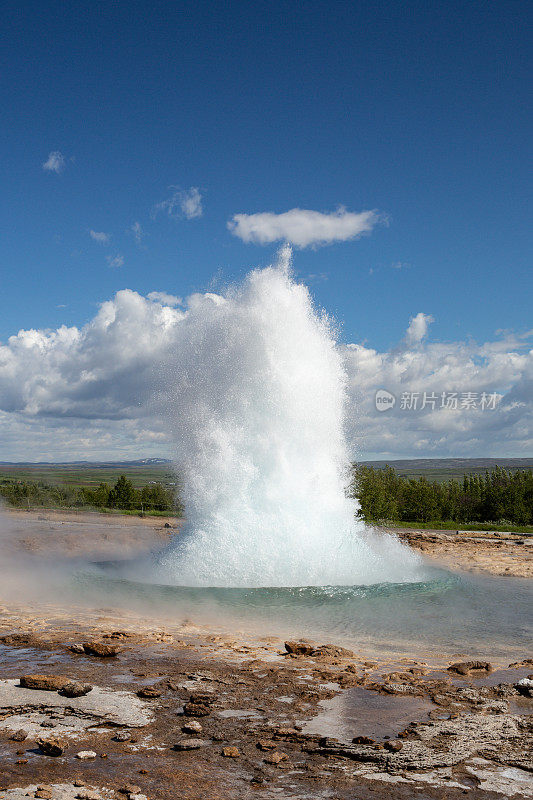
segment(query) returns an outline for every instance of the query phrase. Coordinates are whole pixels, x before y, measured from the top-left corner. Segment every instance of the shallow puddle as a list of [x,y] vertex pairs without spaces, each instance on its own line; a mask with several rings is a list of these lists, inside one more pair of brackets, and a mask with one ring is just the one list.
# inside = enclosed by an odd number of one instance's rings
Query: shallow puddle
[[360,687],[354,687],[343,692],[331,699],[321,701],[319,705],[322,709],[319,714],[306,724],[303,729],[303,733],[332,737],[348,744],[355,736],[364,736],[377,740],[395,736],[412,721],[427,719],[428,712],[436,708],[429,700],[418,697],[401,697],[379,694]]

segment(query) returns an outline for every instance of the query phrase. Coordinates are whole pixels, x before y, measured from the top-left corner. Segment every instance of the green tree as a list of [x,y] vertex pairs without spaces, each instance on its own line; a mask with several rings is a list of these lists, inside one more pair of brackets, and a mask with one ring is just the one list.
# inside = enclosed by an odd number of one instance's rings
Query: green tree
[[138,495],[132,483],[123,475],[121,475],[114,486],[110,491],[108,500],[110,508],[116,508],[125,510],[139,507]]

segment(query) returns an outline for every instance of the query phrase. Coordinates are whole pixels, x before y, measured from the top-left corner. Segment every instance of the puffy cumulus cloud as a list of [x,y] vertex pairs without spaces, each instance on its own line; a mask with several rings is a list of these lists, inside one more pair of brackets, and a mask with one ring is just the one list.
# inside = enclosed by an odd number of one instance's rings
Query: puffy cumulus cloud
[[50,172],[53,172],[57,174],[61,173],[64,170],[66,162],[65,156],[59,151],[50,152],[46,161],[42,165],[43,170]]
[[[399,347],[385,353],[362,345],[352,344],[343,346],[352,412],[349,429],[352,444],[358,453],[374,458],[509,456],[529,455],[533,442],[533,353],[528,343],[509,334],[500,339],[480,344],[473,341],[463,342],[435,343],[425,339],[430,318],[421,313],[411,319],[405,338]],[[377,410],[375,398],[377,390],[385,390],[395,396],[395,404],[384,411]]]
[[203,215],[202,196],[197,187],[192,187],[187,190],[183,190],[176,187],[170,187],[175,190],[168,199],[156,204],[152,211],[153,218],[160,212],[165,212],[172,218],[177,219],[184,218],[188,220],[199,218]]
[[[198,317],[227,301],[213,293],[192,295],[181,310],[175,307],[179,298],[159,291],[144,297],[131,290],[122,290],[112,299],[103,303],[94,317],[84,328],[62,326],[56,330],[22,330],[0,346],[0,437],[3,460],[73,460],[81,458],[122,458],[173,454],[167,427],[168,408],[175,402],[176,375],[186,381]],[[345,363],[349,401],[348,434],[355,455],[378,458],[529,455],[533,444],[533,351],[528,338],[506,333],[488,342],[433,342],[428,335],[429,315],[415,314],[400,345],[384,352],[362,344],[339,344]],[[383,388],[397,397],[394,407],[384,412],[377,411],[374,393]],[[496,409],[481,408],[481,394],[497,395]],[[402,396],[416,394],[416,408],[402,408]],[[466,392],[477,396],[475,407],[461,407]],[[457,409],[447,402],[451,393],[457,394]]]
[[109,244],[111,238],[110,234],[103,232],[98,232],[91,229],[89,232],[90,237],[95,241],[100,244]]
[[351,212],[342,207],[335,212],[327,213],[297,208],[278,214],[267,212],[251,214],[236,214],[227,224],[229,231],[244,242],[264,245],[279,241],[287,242],[300,248],[330,244],[334,242],[351,240],[371,231],[379,220],[379,216],[375,211]]
[[420,343],[426,336],[428,331],[429,325],[435,320],[431,315],[427,315],[422,312],[420,312],[411,318],[407,330],[405,340],[407,346],[413,346]]

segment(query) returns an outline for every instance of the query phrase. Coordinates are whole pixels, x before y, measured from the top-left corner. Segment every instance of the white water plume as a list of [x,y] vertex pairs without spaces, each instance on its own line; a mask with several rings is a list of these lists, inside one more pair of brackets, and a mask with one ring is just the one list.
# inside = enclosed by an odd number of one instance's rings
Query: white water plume
[[169,374],[175,400],[168,412],[177,447],[176,459],[182,475],[187,522],[159,564],[166,582],[191,586],[315,586],[369,584],[384,581],[413,581],[421,574],[421,561],[394,537],[375,534],[355,520],[356,502],[346,497],[349,459],[344,434],[345,374],[330,320],[315,310],[307,288],[291,279],[289,248],[282,250],[277,266],[251,271],[241,285],[229,289],[222,295],[194,295],[181,322]]

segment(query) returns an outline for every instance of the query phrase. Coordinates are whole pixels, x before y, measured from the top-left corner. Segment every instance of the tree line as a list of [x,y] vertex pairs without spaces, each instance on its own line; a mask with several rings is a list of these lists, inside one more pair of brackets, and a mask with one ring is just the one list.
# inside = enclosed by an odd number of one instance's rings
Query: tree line
[[468,523],[509,522],[518,525],[533,525],[533,473],[532,469],[511,471],[498,466],[483,474],[464,475],[462,482],[452,479],[441,483],[421,477],[417,479],[401,477],[390,465],[380,469],[364,466],[355,466],[351,494],[359,499],[361,517],[366,521],[395,521],[418,522],[448,521]]
[[[393,521],[413,522],[496,523],[506,522],[518,525],[533,525],[533,473],[532,469],[512,471],[497,467],[483,474],[464,475],[462,482],[454,479],[441,483],[421,477],[417,479],[401,477],[390,465],[382,469],[356,465],[349,493],[359,500],[361,518],[368,522]],[[151,482],[138,490],[126,476],[121,475],[113,486],[103,483],[94,488],[65,485],[49,485],[43,482],[7,481],[0,486],[0,497],[9,505],[18,507],[115,509],[129,511],[183,514],[183,505],[176,491],[158,482]]]
[[0,486],[0,496],[8,504],[15,507],[46,507],[112,509],[145,512],[159,512],[182,513],[181,503],[175,492],[160,482],[152,482],[139,489],[135,488],[133,484],[126,476],[121,475],[113,486],[103,482],[97,488],[78,487],[67,485],[49,485],[43,482],[9,481]]

